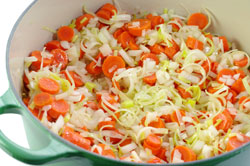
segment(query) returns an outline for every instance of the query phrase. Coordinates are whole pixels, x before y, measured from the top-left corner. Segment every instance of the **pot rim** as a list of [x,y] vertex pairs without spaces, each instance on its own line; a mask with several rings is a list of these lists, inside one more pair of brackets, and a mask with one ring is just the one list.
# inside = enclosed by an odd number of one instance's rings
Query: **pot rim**
[[[7,75],[11,90],[19,104],[21,105],[32,119],[31,120],[35,121],[37,125],[47,133],[45,134],[49,134],[53,136],[52,138],[54,138],[58,141],[67,145],[68,146],[73,148],[77,150],[77,152],[82,152],[83,154],[87,154],[97,158],[106,160],[107,161],[111,161],[117,163],[123,163],[129,165],[133,165],[144,166],[151,165],[153,164],[145,163],[138,163],[125,161],[111,158],[100,155],[93,152],[91,152],[79,147],[57,135],[51,131],[45,126],[29,111],[27,107],[23,102],[21,98],[18,94],[14,86],[13,81],[11,77],[9,61],[10,60],[9,56],[11,44],[14,34],[19,25],[23,18],[36,3],[39,0],[34,0],[22,13],[18,18],[11,30],[8,40],[6,48],[6,67]],[[198,160],[190,162],[180,163],[157,164],[157,165],[162,166],[172,165],[173,166],[184,166],[196,164],[200,164],[212,162],[216,160],[220,160],[220,162],[224,162],[223,161],[228,159],[233,156],[240,154],[240,152],[244,151],[249,145],[250,147],[250,142],[234,150],[215,156],[206,159]]]

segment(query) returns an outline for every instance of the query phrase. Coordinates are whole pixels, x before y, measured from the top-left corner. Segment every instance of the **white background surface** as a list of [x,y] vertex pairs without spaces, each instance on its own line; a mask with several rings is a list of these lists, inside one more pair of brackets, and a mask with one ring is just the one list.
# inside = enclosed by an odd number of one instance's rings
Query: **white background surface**
[[[8,88],[8,82],[6,72],[5,56],[7,41],[12,28],[18,18],[21,14],[26,8],[33,0],[1,0],[0,3],[0,20],[1,24],[0,33],[0,85],[0,97]],[[21,117],[17,115],[1,115],[0,118],[0,130],[2,130],[7,136],[8,137],[16,143],[25,147],[28,147],[24,130]],[[0,148],[0,156],[1,166],[28,166],[14,159],[8,155],[3,151]]]

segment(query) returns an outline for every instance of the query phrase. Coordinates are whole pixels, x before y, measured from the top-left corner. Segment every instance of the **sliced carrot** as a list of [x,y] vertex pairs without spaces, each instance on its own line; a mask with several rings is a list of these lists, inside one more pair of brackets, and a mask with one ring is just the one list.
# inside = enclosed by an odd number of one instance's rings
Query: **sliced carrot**
[[171,118],[171,114],[164,114],[166,115],[161,115],[161,118],[164,119],[165,123],[167,123],[172,122]]
[[50,78],[44,77],[40,79],[38,83],[39,88],[44,92],[46,92],[52,94],[57,94],[59,92],[60,88],[60,87],[59,83],[52,79]]
[[[231,116],[232,120],[234,120],[236,116],[236,114],[232,114],[228,109],[223,110],[225,111]],[[236,113],[237,113],[237,112],[236,111]]]
[[[242,104],[243,102],[247,97],[248,96],[242,96],[239,100],[239,104]],[[250,101],[250,100],[249,99],[249,101]]]
[[206,61],[204,61],[201,65],[207,74],[209,71],[209,63],[206,59]]
[[[178,122],[176,123],[180,124],[179,119],[178,119],[176,111],[172,112],[172,113],[170,117],[172,122]],[[185,117],[185,111],[181,110],[179,110],[181,117],[180,117],[181,119],[184,115]]]
[[132,21],[133,22],[128,23],[128,30],[131,35],[136,36],[142,36],[143,31],[145,31],[151,29],[151,21],[147,19],[136,19]]
[[82,102],[85,98],[85,95],[82,95],[80,101],[74,102],[74,104]]
[[60,64],[61,66],[61,70],[65,69],[68,63],[68,58],[66,52],[61,49],[55,49],[51,51],[51,54],[53,54],[53,58],[54,58],[53,64],[57,66],[57,68]]
[[165,49],[159,44],[155,44],[152,46],[150,46],[150,51],[155,54],[157,54],[164,53]]
[[118,145],[122,147],[123,146],[129,145],[128,144],[132,143],[132,139],[130,138],[128,138],[126,139]]
[[129,45],[130,40],[131,42],[135,43],[134,38],[126,31],[123,32],[119,35],[117,39],[118,43],[122,44],[121,45],[124,49],[128,47]]
[[239,60],[234,60],[234,65],[238,66],[239,67],[245,67],[248,63],[248,58],[245,56],[243,59]]
[[217,62],[212,62],[211,65],[211,71],[216,74],[217,74],[217,70],[219,63]]
[[86,69],[88,72],[89,73],[93,75],[98,75],[102,73],[102,68],[98,66],[96,66],[96,62],[93,61],[89,63],[86,67]]
[[[68,71],[69,73],[69,74],[74,81],[76,87],[80,87],[84,85],[84,83],[81,79],[81,78],[76,72],[72,71]],[[68,81],[72,84],[65,70],[60,72],[62,73],[60,74],[64,74],[64,75]]]
[[225,36],[220,36],[219,39],[222,40],[224,49],[224,53],[225,52],[229,51],[229,47],[228,42]]
[[43,106],[51,104],[53,100],[52,96],[48,93],[44,92],[42,92],[40,93],[36,95],[35,94],[34,100],[33,100],[36,106],[39,107],[43,107]]
[[156,66],[157,65],[159,64],[159,60],[157,56],[155,54],[151,53],[142,53],[141,56],[139,63],[142,67],[143,63],[143,61],[149,58],[150,59],[156,62]]
[[101,10],[105,10],[110,12],[112,16],[116,13],[115,12],[117,13],[117,10],[115,6],[109,3],[107,3],[103,5],[100,9]]
[[176,150],[180,151],[178,152],[181,153],[181,159],[185,162],[195,161],[197,158],[196,154],[193,152],[193,150],[185,146],[179,145],[181,146],[177,146],[172,150],[171,155],[171,159],[173,162],[173,159],[175,151]]
[[43,63],[43,65],[41,66],[45,67],[51,65],[51,64],[53,60],[53,58],[42,58],[41,53],[40,51],[35,51],[31,52],[30,56],[32,56],[36,58],[38,60],[34,62],[33,61],[30,67],[30,69],[36,71],[40,69],[42,61]]
[[109,20],[112,16],[110,12],[106,10],[100,10],[96,13],[96,17],[97,16],[106,20]]
[[241,78],[240,78],[236,80],[232,86],[231,89],[238,93],[245,91],[245,88]]
[[197,26],[201,29],[205,28],[208,23],[208,19],[207,16],[201,13],[193,13],[193,15],[192,13],[188,19],[187,24],[188,25],[192,25]]
[[62,41],[66,41],[71,42],[74,36],[74,31],[71,27],[67,26],[63,26],[59,28],[57,32],[58,39]]
[[168,46],[165,47],[165,51],[164,52],[168,57],[169,59],[173,59],[174,56],[180,49],[177,43],[173,40],[171,41],[172,45],[173,46],[168,47]]
[[[165,122],[164,124],[163,119],[162,121],[160,117],[157,117],[157,120],[153,121],[151,121],[148,125],[148,126],[156,128],[165,128]],[[144,117],[141,119],[141,123],[145,126],[145,123],[146,117]]]
[[47,51],[50,51],[54,49],[60,49],[58,48],[62,49],[60,42],[57,40],[53,40],[48,42],[43,46],[45,47]]
[[76,132],[71,128],[67,126],[65,126],[62,134],[62,138],[63,138],[76,145],[87,150],[90,150],[91,146],[91,141],[87,139],[82,136],[77,132]]
[[[239,104],[242,104],[244,102],[244,103],[250,102],[250,99],[247,99],[247,96],[243,96],[239,99]],[[244,110],[246,107],[243,105]],[[246,99],[247,99],[247,100]]]
[[114,74],[117,70],[121,68],[125,68],[125,63],[123,59],[119,56],[108,56],[104,61],[102,66],[102,70],[105,76],[109,78],[112,78]]
[[161,147],[157,155],[156,156],[162,160],[166,161],[167,163],[166,150],[167,152],[166,148]]
[[224,69],[220,70],[218,74],[216,80],[220,83],[224,83],[220,81],[220,78],[224,75],[234,77],[232,76],[236,73],[232,70],[230,69]]
[[236,69],[235,72],[236,74],[240,74],[240,77],[238,77],[243,79],[246,75],[244,71],[240,69]]
[[153,16],[151,13],[147,15],[146,18],[150,20],[154,17]]
[[145,139],[143,143],[143,147],[146,148],[150,149],[154,155],[158,154],[160,150],[161,146],[161,141],[159,137],[160,136],[158,136],[154,134],[149,134],[147,138]]
[[138,50],[139,48],[139,47],[136,43],[134,39],[133,39],[129,41],[129,48],[132,50]]
[[217,130],[221,130],[220,129],[224,130],[224,132],[227,132],[230,127],[231,129],[232,123],[233,125],[233,120],[229,113],[228,112],[224,110],[223,112],[217,115],[213,118],[213,124],[215,124],[219,121],[217,120],[221,120],[221,121],[216,127]]
[[198,40],[193,37],[191,37],[189,36],[186,41],[186,44],[188,48],[192,49],[196,49],[203,50],[204,44],[202,42]]
[[[225,98],[226,100],[232,102],[230,103],[235,104],[237,100],[236,98],[237,94],[234,90],[230,89],[228,91],[228,95],[225,96]],[[232,95],[229,99],[228,98],[229,95]]]
[[151,20],[151,24],[153,29],[155,29],[156,26],[164,23],[164,19],[160,16],[154,16],[149,20]]
[[[170,23],[171,26],[172,24],[172,31],[174,32],[178,32],[180,28],[177,24],[173,23]],[[176,17],[175,16],[172,20],[171,18],[171,21],[176,21],[181,25],[183,25],[182,20],[180,18]]]
[[146,162],[149,163],[159,164],[163,163],[161,159],[157,157],[155,157],[150,159]]
[[159,137],[160,136],[158,136],[154,134],[149,134],[145,140],[144,139],[144,144],[146,142],[149,146],[156,147],[160,147],[161,145],[161,141]]
[[91,108],[93,110],[98,110],[99,108],[97,103],[93,101],[87,101],[87,103],[83,105],[86,107],[87,107]]
[[[98,130],[100,130],[103,126],[103,130],[115,130],[116,129],[115,124],[115,122],[113,121],[103,121],[99,122],[98,126]],[[108,127],[104,127],[107,125],[108,125]]]
[[[102,97],[110,104],[112,105],[117,104],[118,101],[115,99],[115,95],[109,94],[101,94],[101,96],[97,95],[97,99],[99,102],[99,107],[103,109],[105,113],[107,111],[103,108],[102,103]],[[109,107],[111,106],[108,106],[104,103],[103,103],[107,108],[114,112],[115,110],[111,108]],[[101,99],[98,99],[99,98]]]
[[179,86],[175,89],[177,89],[182,98],[187,99],[187,98],[191,98],[192,97],[190,93],[188,92],[183,88]]
[[119,36],[125,31],[121,28],[117,29],[113,34],[113,37],[116,39],[118,39],[118,35]]
[[230,151],[238,148],[249,142],[250,142],[250,137],[247,136],[243,134],[240,134],[243,139],[243,140],[238,139],[237,136],[234,136],[230,137],[227,143],[226,147],[226,151]]
[[144,77],[143,80],[145,83],[151,86],[154,86],[157,80],[156,75],[155,73],[149,76]]
[[[102,152],[101,155],[112,158],[115,158],[115,155],[113,151],[112,152],[112,148],[111,150],[108,146],[107,148],[108,145],[102,144],[97,145],[102,148]],[[92,151],[98,154],[100,154],[100,152],[96,149],[98,148],[96,148]]]
[[81,16],[80,15],[77,19],[76,17],[76,22],[75,23],[76,27],[75,28],[79,31],[81,31],[83,27],[85,27],[89,22],[93,17],[94,19],[94,16],[90,14],[85,14]]
[[57,119],[60,115],[65,116],[65,115],[69,110],[70,106],[69,105],[65,100],[61,99],[59,100],[54,100],[52,104],[51,103],[51,108],[48,112],[49,115],[53,118]]

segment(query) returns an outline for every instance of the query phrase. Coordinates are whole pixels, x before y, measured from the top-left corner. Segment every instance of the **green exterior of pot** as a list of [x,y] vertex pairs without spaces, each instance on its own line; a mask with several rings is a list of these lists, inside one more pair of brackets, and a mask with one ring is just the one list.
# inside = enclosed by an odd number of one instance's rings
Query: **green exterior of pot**
[[[127,162],[111,159],[107,158],[85,150],[78,147],[64,140],[51,132],[38,121],[28,110],[17,93],[16,89],[15,89],[10,75],[9,60],[9,52],[12,39],[19,22],[25,14],[37,1],[34,1],[24,12],[20,17],[14,27],[10,36],[7,48],[7,60],[6,62],[7,66],[8,78],[10,83],[10,87],[8,91],[0,98],[0,115],[9,113],[18,114],[22,116],[30,149],[24,148],[16,144],[10,140],[0,131],[0,146],[3,150],[14,158],[23,162],[34,165],[61,166],[99,166],[103,165],[112,166],[146,165],[151,165],[149,164],[143,164]],[[181,164],[165,164],[163,165],[176,166],[238,166],[250,166],[250,143],[240,148],[225,154],[208,159],[204,160]]]
[[[109,159],[84,150],[79,148],[55,135],[47,130],[24,106],[23,103],[20,103],[20,99],[15,97],[15,92],[10,88],[0,99],[0,114],[10,114],[8,113],[18,114],[22,116],[30,149],[28,149],[21,147],[10,140],[0,131],[0,146],[3,150],[14,158],[23,162],[35,165],[58,166],[110,166],[133,165],[136,163],[118,161],[118,160]],[[248,145],[234,151],[219,156],[204,160],[182,164],[167,164],[170,166],[175,166],[179,165],[192,166],[246,166],[250,165],[249,160],[250,149]],[[137,165],[151,165],[149,164],[136,164]]]

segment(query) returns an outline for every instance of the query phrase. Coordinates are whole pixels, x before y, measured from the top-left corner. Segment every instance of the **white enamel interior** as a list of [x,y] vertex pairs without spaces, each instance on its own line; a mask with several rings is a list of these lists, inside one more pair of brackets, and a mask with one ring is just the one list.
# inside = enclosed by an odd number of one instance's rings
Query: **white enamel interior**
[[[23,59],[33,50],[42,49],[44,42],[51,40],[52,34],[42,29],[43,26],[47,26],[54,29],[67,24],[71,21],[71,19],[81,15],[82,4],[85,4],[88,9],[94,12],[103,4],[112,1],[104,0],[37,0],[33,6],[28,10],[20,20],[14,32],[12,40],[10,42],[9,55],[9,68],[14,86],[19,94],[21,94],[21,81],[23,70]],[[250,53],[250,0],[242,0],[238,1],[234,0],[117,0],[120,5],[121,9],[130,13],[133,13],[139,10],[146,11],[155,11],[162,12],[164,8],[175,9],[177,13],[179,13],[186,17],[187,13],[184,7],[191,12],[196,12],[205,7],[213,13],[212,25],[210,29],[214,33],[227,36],[230,41],[236,42],[238,47]]]

